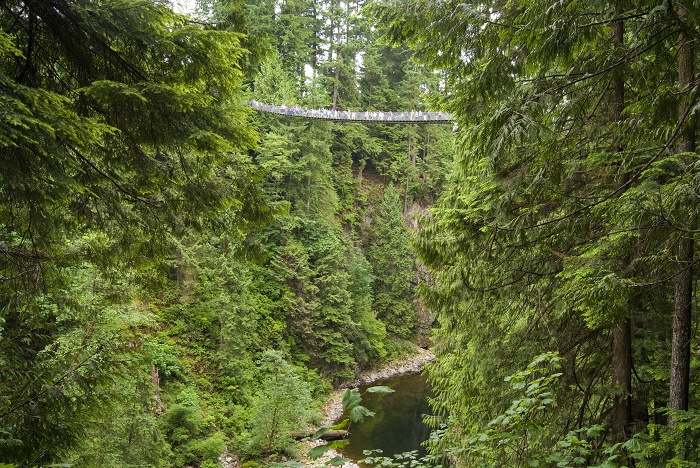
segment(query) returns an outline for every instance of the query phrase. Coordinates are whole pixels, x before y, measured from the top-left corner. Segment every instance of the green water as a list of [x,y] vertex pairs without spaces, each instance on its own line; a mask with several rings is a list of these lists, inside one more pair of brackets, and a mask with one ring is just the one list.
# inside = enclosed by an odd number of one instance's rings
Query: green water
[[364,459],[363,450],[382,449],[384,457],[409,451],[418,450],[421,456],[425,454],[425,450],[420,444],[429,438],[430,430],[422,421],[422,415],[431,413],[427,400],[432,394],[424,376],[417,374],[408,375],[398,376],[375,382],[369,386],[384,385],[391,387],[396,392],[385,395],[379,395],[365,392],[366,387],[360,387],[363,400],[361,404],[376,413],[374,417],[366,418],[364,422],[352,425],[349,437],[350,444],[342,451],[345,457],[355,460]]

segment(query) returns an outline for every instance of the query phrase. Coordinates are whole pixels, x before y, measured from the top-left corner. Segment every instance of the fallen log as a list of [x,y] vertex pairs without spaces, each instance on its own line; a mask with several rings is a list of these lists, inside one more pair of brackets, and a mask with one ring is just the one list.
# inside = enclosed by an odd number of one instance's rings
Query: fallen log
[[[329,430],[319,437],[320,439],[325,440],[336,440],[345,438],[348,434],[348,430]],[[313,436],[316,431],[292,431],[289,435],[295,439],[301,439]]]

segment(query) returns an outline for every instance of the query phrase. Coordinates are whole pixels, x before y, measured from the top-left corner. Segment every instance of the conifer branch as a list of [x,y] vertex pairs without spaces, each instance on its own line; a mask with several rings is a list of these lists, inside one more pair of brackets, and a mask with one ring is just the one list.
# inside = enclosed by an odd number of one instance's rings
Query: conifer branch
[[119,191],[129,197],[137,201],[153,207],[157,208],[158,204],[153,201],[132,193],[112,177],[105,172],[101,170],[90,160],[86,157],[76,148],[70,144],[64,141],[62,141],[79,159],[91,167],[92,169],[112,183],[117,189]]
[[[646,170],[662,155],[672,146],[682,129],[683,125],[687,119],[689,113],[693,106],[687,106],[672,133],[660,150],[652,157],[634,174],[623,184],[604,197],[594,202],[577,209],[565,215],[556,218],[532,225],[521,228],[527,230],[539,228],[548,225],[560,222],[584,212],[613,198],[627,190],[633,183],[637,181]],[[692,103],[696,103],[700,92],[700,87],[696,87],[691,98]]]
[[[49,385],[43,385],[42,390],[32,397],[28,397],[24,401],[16,403],[3,413],[0,413],[0,421],[14,412],[32,402],[37,400],[49,392],[49,387],[54,387],[62,383],[72,374],[73,374],[84,366],[103,349],[101,345],[96,348],[94,352],[86,356],[77,366],[71,367]],[[41,375],[39,375],[21,391],[24,393],[33,385],[38,382]]]

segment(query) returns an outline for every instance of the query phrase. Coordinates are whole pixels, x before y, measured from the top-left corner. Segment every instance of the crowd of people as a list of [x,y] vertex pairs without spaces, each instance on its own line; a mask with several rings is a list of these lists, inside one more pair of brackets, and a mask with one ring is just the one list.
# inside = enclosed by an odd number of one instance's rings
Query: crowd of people
[[413,111],[407,112],[377,111],[355,111],[320,109],[307,109],[294,106],[279,105],[279,106],[263,103],[256,101],[249,101],[248,105],[253,108],[265,112],[298,117],[334,120],[361,121],[409,122],[446,122],[451,120],[451,114],[442,112]]

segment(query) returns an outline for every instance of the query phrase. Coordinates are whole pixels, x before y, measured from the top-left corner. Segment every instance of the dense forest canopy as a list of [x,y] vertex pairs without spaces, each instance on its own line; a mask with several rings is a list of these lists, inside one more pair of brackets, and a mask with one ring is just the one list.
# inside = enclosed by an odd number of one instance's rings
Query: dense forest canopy
[[[430,344],[437,356],[427,372],[435,392],[431,457],[419,463],[467,466],[694,466],[700,462],[696,268],[700,181],[696,144],[700,88],[695,70],[700,38],[700,8],[694,1],[604,2],[373,0],[198,0],[195,11],[178,14],[168,0],[7,0],[0,5],[0,391],[0,466],[220,466],[223,453],[251,466],[286,461],[303,455],[293,435],[319,425],[318,407],[332,387],[352,379],[358,372]],[[255,112],[246,102],[351,112],[448,111],[457,125],[379,125],[299,119]]]
[[333,385],[352,378],[357,372],[410,352],[417,342],[426,343],[431,318],[416,296],[416,287],[423,279],[410,248],[408,224],[438,196],[451,156],[452,126],[405,125],[389,128],[296,121],[252,112],[247,101],[366,111],[427,110],[430,91],[439,88],[440,75],[409,60],[410,50],[379,45],[374,25],[358,11],[362,2],[316,1],[199,1],[196,12],[176,13],[168,0],[17,0],[0,5],[0,79],[3,119],[0,128],[0,415],[0,462],[29,467],[63,463],[79,466],[216,466],[225,450],[245,460],[275,460],[299,451],[289,434],[319,423],[318,406]]
[[443,99],[463,128],[455,173],[416,246],[434,278],[425,295],[439,314],[435,340],[438,359],[430,374],[436,391],[437,421],[447,426],[436,449],[454,449],[455,462],[469,466],[580,466],[694,466],[698,462],[696,309],[697,257],[693,239],[698,228],[697,81],[695,69],[700,29],[697,2],[472,2],[380,1],[373,9],[393,41],[411,43],[425,64],[447,71],[448,92]]

